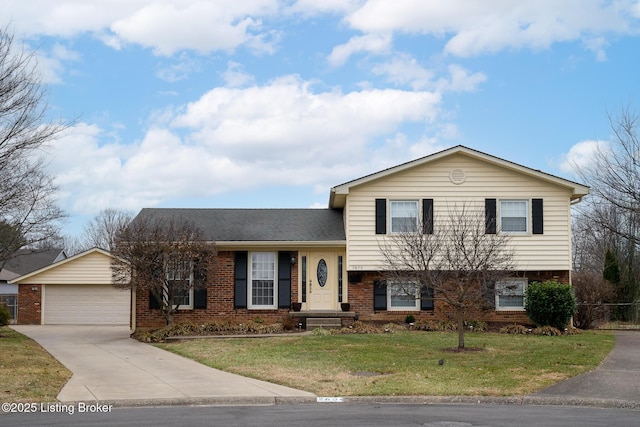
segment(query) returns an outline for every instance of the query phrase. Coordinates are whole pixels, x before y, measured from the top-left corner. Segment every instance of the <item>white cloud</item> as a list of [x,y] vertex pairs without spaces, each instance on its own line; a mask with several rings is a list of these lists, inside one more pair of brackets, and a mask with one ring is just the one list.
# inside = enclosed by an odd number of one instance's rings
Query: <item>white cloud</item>
[[588,168],[592,163],[595,153],[602,150],[608,150],[610,144],[606,141],[588,140],[586,141],[582,141],[572,146],[568,153],[564,154],[561,158],[558,165],[559,169],[566,173],[570,173],[575,175],[578,170]]
[[335,67],[343,65],[352,55],[362,52],[367,53],[375,53],[377,54],[386,53],[390,50],[392,43],[392,39],[389,34],[368,34],[363,36],[357,36],[350,39],[347,43],[334,47],[328,58],[329,63]]
[[229,61],[227,65],[227,69],[221,74],[225,82],[227,87],[237,88],[238,87],[243,87],[253,83],[255,78],[251,75],[243,71],[243,68],[241,64],[233,61]]
[[385,75],[389,82],[400,85],[408,85],[417,90],[431,88],[433,84],[434,72],[421,66],[414,57],[406,54],[400,54],[386,62],[377,65],[372,68],[373,73],[379,75]]
[[[637,4],[628,2],[604,2],[596,0],[575,0],[571,1],[541,0],[534,2],[503,1],[499,2],[479,2],[460,0],[451,0],[444,2],[427,2],[420,0],[399,0],[392,2],[384,0],[369,0],[344,19],[351,27],[364,33],[396,32],[431,35],[448,38],[444,51],[449,54],[464,57],[496,52],[506,49],[544,49],[554,43],[578,40],[586,40],[598,36],[629,33],[633,31],[631,17],[637,10]],[[602,53],[596,52],[600,58]]]
[[215,88],[180,110],[166,109],[154,116],[155,123],[145,133],[141,141],[124,146],[98,126],[80,123],[53,146],[51,170],[57,176],[56,181],[63,190],[63,202],[71,211],[89,214],[111,205],[134,210],[147,206],[153,206],[167,200],[188,197],[208,197],[219,194],[270,186],[303,185],[326,188],[360,175],[407,160],[432,149],[437,143],[423,135],[407,136],[399,130],[406,124],[423,124],[425,132],[439,114],[440,95],[430,92],[370,89],[345,93],[338,90],[314,92],[312,84],[292,75],[263,85],[244,88]]
[[90,32],[107,45],[117,49],[131,43],[150,48],[158,55],[169,55],[182,50],[191,50],[206,54],[217,50],[230,51],[245,43],[258,51],[273,52],[273,44],[277,39],[270,30],[261,30],[260,18],[277,16],[282,6],[278,0],[222,0],[212,1],[190,0],[158,1],[142,0],[62,0],[58,1],[42,0],[4,0],[3,9],[12,11],[11,18],[17,32],[28,36],[47,35],[69,38]]

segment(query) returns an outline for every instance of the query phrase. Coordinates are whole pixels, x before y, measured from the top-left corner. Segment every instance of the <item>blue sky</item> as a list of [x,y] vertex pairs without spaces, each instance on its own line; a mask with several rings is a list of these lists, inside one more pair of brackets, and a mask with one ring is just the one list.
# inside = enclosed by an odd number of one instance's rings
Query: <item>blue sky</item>
[[49,90],[50,115],[76,122],[62,138],[51,144],[46,153],[48,165],[60,188],[59,204],[71,216],[64,230],[69,235],[79,234],[84,223],[102,209],[110,207],[137,211],[144,207],[326,207],[331,186],[459,144],[573,180],[572,162],[585,163],[594,147],[608,143],[611,133],[607,115],[625,106],[640,110],[640,2],[631,0],[447,1],[409,0],[160,0],[3,0],[3,16],[7,28],[30,49],[36,49],[39,67]]

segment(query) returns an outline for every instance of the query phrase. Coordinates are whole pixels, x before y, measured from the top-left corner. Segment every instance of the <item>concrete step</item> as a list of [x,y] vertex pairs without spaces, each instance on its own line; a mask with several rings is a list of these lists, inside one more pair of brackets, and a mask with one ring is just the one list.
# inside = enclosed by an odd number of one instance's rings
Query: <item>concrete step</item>
[[318,328],[341,328],[342,326],[340,318],[313,318],[311,317],[306,319],[306,330],[312,330]]

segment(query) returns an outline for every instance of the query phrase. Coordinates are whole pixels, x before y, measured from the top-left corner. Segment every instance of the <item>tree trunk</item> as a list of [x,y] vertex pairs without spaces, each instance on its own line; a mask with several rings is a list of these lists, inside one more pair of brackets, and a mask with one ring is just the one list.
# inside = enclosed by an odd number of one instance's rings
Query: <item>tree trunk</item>
[[163,312],[166,322],[166,326],[170,327],[173,326],[174,318],[174,311],[173,309],[169,309],[167,310],[163,310]]
[[464,349],[465,346],[464,341],[464,311],[463,307],[457,307],[456,312],[457,310],[457,317],[458,339],[458,349]]

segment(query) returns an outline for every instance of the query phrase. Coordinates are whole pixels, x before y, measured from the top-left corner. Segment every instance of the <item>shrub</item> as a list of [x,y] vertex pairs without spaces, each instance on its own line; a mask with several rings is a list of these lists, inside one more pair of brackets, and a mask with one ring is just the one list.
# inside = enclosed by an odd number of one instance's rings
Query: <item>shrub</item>
[[405,323],[409,324],[414,323],[415,323],[415,317],[412,315],[407,315],[405,319]]
[[553,281],[533,282],[527,287],[526,294],[525,308],[530,319],[538,326],[551,326],[560,330],[564,330],[576,309],[576,299],[570,286]]
[[488,327],[486,322],[478,320],[471,320],[464,323],[466,324],[466,325],[471,331],[478,332],[486,331]]
[[613,285],[602,277],[602,274],[587,272],[578,272],[573,274],[573,286],[577,302],[577,310],[575,314],[574,321],[575,326],[582,329],[589,329],[599,322],[605,320],[605,307],[604,303],[610,302],[614,299],[615,293]]
[[534,335],[547,336],[559,336],[564,335],[562,331],[554,327],[550,326],[543,326],[541,327],[535,328],[530,332]]
[[4,304],[0,303],[0,327],[8,325],[11,319],[11,316],[8,309],[7,308]]
[[510,324],[512,325],[507,325],[501,328],[499,332],[501,333],[508,334],[526,334],[524,335],[531,333],[531,329],[530,329],[525,326],[517,324]]

